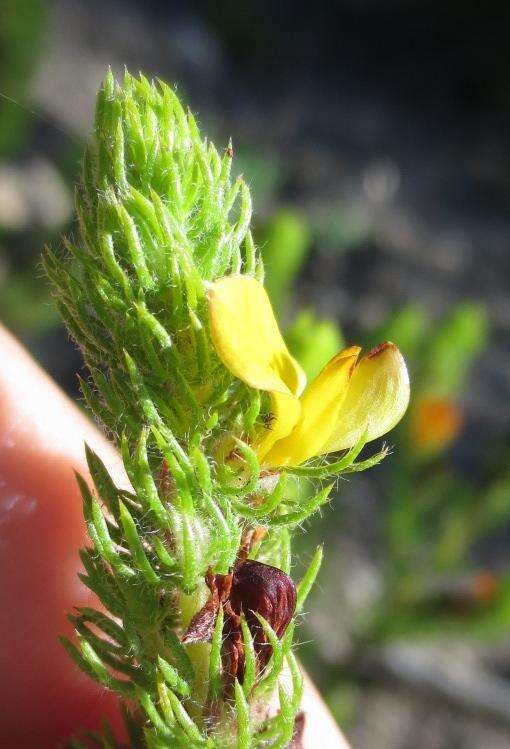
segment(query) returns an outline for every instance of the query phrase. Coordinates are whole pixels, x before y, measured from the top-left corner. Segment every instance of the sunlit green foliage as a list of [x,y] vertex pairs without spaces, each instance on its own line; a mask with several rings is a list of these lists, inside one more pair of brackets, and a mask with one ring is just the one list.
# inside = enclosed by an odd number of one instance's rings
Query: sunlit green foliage
[[[92,678],[139,708],[126,718],[136,741],[150,747],[286,747],[291,738],[302,692],[301,676],[292,651],[294,620],[280,638],[259,612],[255,612],[272,653],[268,664],[260,673],[254,639],[244,619],[241,624],[245,663],[244,673],[229,686],[223,655],[223,612],[217,614],[210,635],[198,642],[181,642],[185,630],[208,596],[205,573],[227,575],[233,568],[252,529],[259,532],[249,556],[290,573],[292,532],[327,503],[332,484],[316,488],[304,497],[293,490],[302,474],[309,482],[367,468],[385,456],[384,450],[367,461],[356,461],[364,440],[338,460],[274,475],[269,485],[249,442],[260,421],[261,395],[232,376],[218,359],[210,339],[207,297],[208,284],[221,276],[238,272],[263,278],[263,266],[250,232],[251,194],[243,178],[231,179],[233,151],[230,144],[221,152],[201,137],[194,117],[183,109],[171,87],[126,74],[122,86],[108,73],[98,97],[94,136],[86,152],[76,202],[80,235],[64,241],[63,255],[47,249],[43,264],[54,286],[59,309],[82,353],[90,375],[80,382],[85,401],[121,451],[129,488],[116,486],[98,456],[87,448],[87,459],[94,490],[78,476],[91,546],[82,551],[83,581],[97,596],[108,613],[83,608],[71,617],[78,641],[63,641],[72,658]],[[288,214],[273,230],[273,240],[295,250],[292,272],[286,280],[283,259],[275,260],[275,287],[284,296],[308,244],[305,229]],[[317,551],[298,588],[298,605],[302,606],[320,567],[321,553]],[[325,322],[322,337],[324,353],[338,336]],[[276,694],[281,708],[269,719],[264,708]],[[102,747],[115,745],[107,730],[97,740]],[[284,687],[280,678],[284,669],[291,673],[289,685]],[[311,320],[305,321],[301,336],[309,334]]]

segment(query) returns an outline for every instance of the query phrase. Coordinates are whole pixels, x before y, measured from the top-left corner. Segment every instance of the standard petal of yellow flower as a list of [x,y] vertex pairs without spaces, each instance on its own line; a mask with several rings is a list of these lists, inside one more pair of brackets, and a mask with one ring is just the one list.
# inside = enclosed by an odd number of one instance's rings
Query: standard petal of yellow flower
[[271,412],[265,425],[261,426],[255,438],[254,447],[260,462],[265,462],[264,458],[276,442],[288,436],[296,424],[299,418],[301,410],[301,403],[299,399],[293,396],[274,391],[271,394]]
[[213,282],[208,291],[210,327],[212,338],[217,354],[230,372],[250,386],[265,391],[283,393],[299,396],[304,388],[306,381],[305,374],[297,362],[289,353],[279,329],[267,294],[263,286],[253,277],[241,275],[230,275]]
[[387,342],[377,347],[361,360],[356,367],[350,382],[347,394],[341,408],[337,424],[321,452],[332,452],[349,448],[356,444],[361,437],[366,432],[367,442],[388,433],[400,420],[408,407],[410,391],[409,378],[405,362],[398,348],[393,343]]
[[322,448],[330,437],[337,424],[346,395],[349,391],[349,384],[360,351],[359,347],[353,346],[339,353],[326,365],[305,391],[301,399],[301,416],[292,432],[285,438],[278,441],[265,457],[264,464],[272,466],[296,466],[314,456],[327,451]]

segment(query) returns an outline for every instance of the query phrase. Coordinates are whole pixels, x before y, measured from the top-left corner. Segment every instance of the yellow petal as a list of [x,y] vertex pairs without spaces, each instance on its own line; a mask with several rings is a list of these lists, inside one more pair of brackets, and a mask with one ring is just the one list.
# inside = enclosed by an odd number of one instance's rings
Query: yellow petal
[[289,436],[278,441],[266,456],[264,463],[273,466],[296,466],[308,459],[323,452],[323,446],[329,438],[338,421],[338,416],[348,389],[350,379],[360,350],[359,347],[351,347],[336,355],[310,384],[301,398],[301,416],[296,426]]
[[271,412],[265,425],[261,426],[259,431],[256,436],[254,446],[256,452],[260,462],[265,462],[264,457],[276,442],[287,436],[291,432],[299,418],[301,410],[301,404],[298,398],[294,396],[273,391],[271,394]]
[[218,355],[230,372],[250,386],[262,390],[291,394],[299,397],[306,382],[305,373],[288,351],[279,329],[267,294],[263,286],[254,277],[239,275],[230,275],[222,278],[212,284],[208,292],[210,327],[213,343]]
[[354,446],[366,430],[368,442],[389,432],[401,419],[408,407],[410,390],[408,373],[405,362],[398,348],[393,343],[387,342],[377,347],[361,360],[355,369],[339,415],[337,426],[324,446],[322,452],[331,452],[346,449]]

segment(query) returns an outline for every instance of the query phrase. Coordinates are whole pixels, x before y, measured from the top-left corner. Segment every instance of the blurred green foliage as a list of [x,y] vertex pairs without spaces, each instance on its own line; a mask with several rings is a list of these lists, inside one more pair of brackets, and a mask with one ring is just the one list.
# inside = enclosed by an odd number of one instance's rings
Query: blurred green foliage
[[[51,5],[43,0],[18,0],[1,4],[0,36],[0,166],[7,165],[0,187],[3,192],[2,208],[4,212],[9,210],[9,201],[14,201],[15,210],[21,200],[23,211],[29,212],[26,206],[27,196],[19,189],[23,179],[30,179],[29,174],[24,172],[26,154],[30,147],[32,128],[37,121],[37,114],[30,109],[30,85],[43,49],[43,41]],[[51,299],[47,282],[38,268],[41,244],[50,239],[40,226],[27,220],[17,229],[0,225],[0,320],[21,337],[41,337],[61,322]]]
[[435,334],[431,335],[427,348],[427,357],[422,363],[423,370],[420,382],[421,389],[446,398],[456,398],[461,391],[474,361],[487,345],[487,320],[485,310],[477,304],[464,303],[457,306],[439,327]]
[[[461,401],[471,370],[489,342],[486,310],[480,305],[464,301],[439,320],[432,319],[423,306],[411,303],[393,313],[383,324],[366,336],[365,345],[371,347],[383,340],[393,340],[405,354],[412,376],[412,399],[406,419],[394,434],[395,450],[378,477],[384,501],[377,551],[382,582],[377,600],[352,618],[350,635],[357,651],[396,636],[461,635],[493,636],[504,632],[510,609],[510,576],[482,568],[473,550],[479,542],[510,521],[510,472],[492,473],[478,482],[467,478],[451,459],[451,448],[460,435],[466,417]],[[277,308],[289,309],[294,285],[308,258],[315,235],[312,229],[307,231],[303,218],[286,210],[272,218],[261,234],[265,262],[270,271],[268,289]],[[294,297],[298,311],[285,334],[290,348],[311,378],[343,346],[343,335],[335,322],[318,318],[312,309],[300,309]],[[339,713],[346,716],[353,692],[352,683],[348,691],[332,686]],[[341,520],[329,510],[324,516],[328,527]],[[299,493],[308,491],[303,484]]]
[[487,345],[488,333],[488,324],[486,311],[481,305],[469,302],[464,302],[455,307],[438,325],[436,321],[432,321],[424,308],[417,304],[411,303],[398,310],[381,326],[368,336],[367,343],[372,346],[385,339],[395,341],[411,365],[413,372],[413,394],[426,392],[440,397],[457,399],[462,390],[474,361]]
[[28,85],[37,60],[49,4],[41,0],[15,0],[15,2],[2,2],[0,30],[0,92],[5,96],[0,99],[0,158],[13,155],[21,148],[26,138],[26,132],[34,115],[26,108],[26,97],[28,93]]
[[236,172],[244,177],[249,185],[252,196],[253,202],[259,212],[271,211],[274,207],[278,193],[286,179],[286,169],[276,153],[262,150],[254,147],[244,147],[235,150],[235,160]]
[[308,255],[310,244],[310,232],[307,222],[295,211],[288,209],[281,209],[266,222],[257,236],[258,243],[262,250],[266,274],[265,279],[265,285],[275,307],[279,311],[285,308],[288,302],[290,292],[295,283],[295,279]]
[[333,357],[343,346],[343,338],[339,326],[330,320],[318,318],[311,309],[305,309],[297,313],[292,325],[286,330],[285,337],[290,350],[303,367],[309,381],[317,375],[327,361]]
[[[261,248],[266,272],[265,285],[274,307],[280,315],[288,311],[291,295],[295,289],[297,277],[302,270],[310,254],[312,243],[312,232],[305,218],[298,212],[289,208],[278,210],[259,230],[256,240]],[[284,333],[290,351],[300,362],[309,380],[316,376],[323,366],[343,346],[343,339],[339,326],[331,320],[320,319],[312,309],[300,309],[296,314],[291,324]]]
[[32,270],[28,272],[10,273],[5,283],[0,285],[0,320],[9,328],[18,335],[23,335],[35,333],[41,334],[55,326],[60,324],[60,317],[56,307],[50,296],[47,282]]
[[363,243],[369,240],[372,233],[372,227],[369,215],[360,205],[352,205],[347,207],[337,202],[332,205],[321,205],[311,212],[310,220],[313,231],[318,243],[328,252],[337,253],[353,250]]

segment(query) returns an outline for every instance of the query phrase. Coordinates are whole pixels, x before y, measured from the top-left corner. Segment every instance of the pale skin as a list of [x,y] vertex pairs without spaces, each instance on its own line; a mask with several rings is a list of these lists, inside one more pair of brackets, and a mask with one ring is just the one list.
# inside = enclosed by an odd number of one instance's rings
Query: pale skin
[[[86,677],[71,662],[57,639],[60,634],[71,635],[71,627],[65,615],[76,606],[95,604],[94,597],[76,576],[81,567],[77,550],[87,542],[73,469],[87,476],[83,447],[85,440],[101,455],[119,485],[126,482],[119,456],[96,428],[60,390],[7,331],[0,326],[0,596],[0,669],[1,677],[0,745],[21,748],[54,749],[60,741],[82,728],[100,728],[100,715],[108,717],[115,729],[120,726],[116,698]],[[306,714],[304,749],[349,749],[313,684],[307,678],[303,708]]]

